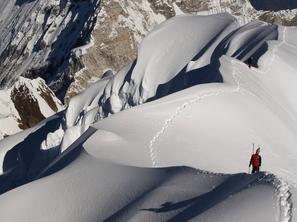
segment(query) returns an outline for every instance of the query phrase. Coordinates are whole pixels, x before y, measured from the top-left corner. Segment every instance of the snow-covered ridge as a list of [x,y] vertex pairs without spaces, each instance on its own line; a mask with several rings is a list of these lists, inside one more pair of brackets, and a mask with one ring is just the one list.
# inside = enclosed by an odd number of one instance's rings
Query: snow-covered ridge
[[[127,221],[131,220],[140,221],[185,221],[190,219],[208,221],[236,222],[240,217],[240,221],[247,222],[251,220],[258,221],[273,221],[278,218],[277,209],[280,205],[278,197],[274,191],[274,176],[261,174],[252,176],[243,174],[227,175],[208,173],[185,167],[178,167],[159,169],[151,169],[130,167],[113,164],[94,158],[83,151],[80,156],[69,166],[58,173],[26,185],[0,196],[0,212],[4,220],[22,220],[35,222],[41,219],[45,222],[55,220],[66,222],[75,221]],[[17,206],[10,205],[10,201],[18,202]],[[17,210],[19,214],[13,214],[12,209]],[[44,202],[36,206],[35,202]],[[257,214],[250,214],[260,209]],[[35,207],[25,207],[34,205]]]
[[[198,84],[231,81],[236,87],[227,90],[211,91],[201,95],[203,99],[207,95],[219,95],[230,92],[239,93],[244,89],[237,91],[240,84],[239,77],[240,68],[228,71],[224,76],[222,70],[232,66],[230,62],[221,62],[222,55],[227,55],[243,61],[254,55],[254,66],[260,56],[259,66],[270,60],[269,56],[270,50],[266,53],[268,40],[282,39],[283,32],[278,30],[277,26],[266,24],[262,22],[253,22],[241,27],[232,16],[224,14],[212,16],[178,16],[157,27],[143,42],[139,48],[139,58],[132,64],[123,69],[115,76],[110,75],[94,84],[80,95],[71,100],[60,125],[63,133],[56,127],[52,132],[58,130],[55,134],[43,139],[43,144],[51,144],[51,138],[59,138],[62,152],[95,122],[102,118],[139,104],[160,98],[170,94]],[[194,105],[199,101],[200,96],[195,96],[186,102],[179,105],[172,115],[165,118],[165,125],[161,127],[147,140],[153,163],[155,158],[156,142],[159,138],[183,108]],[[291,36],[295,33],[293,28],[288,31],[286,42],[292,45],[296,44]],[[208,30],[199,29],[202,23],[208,23]],[[289,102],[287,110],[291,110],[293,116],[295,109]],[[180,35],[171,35],[174,30],[181,30]],[[247,95],[252,94],[248,89]],[[8,146],[3,150],[9,150]],[[272,55],[275,57],[274,49]]]
[[154,28],[154,26],[173,16],[182,14],[205,15],[224,13],[228,13],[236,17],[239,23],[243,25],[249,22],[257,19],[275,24],[288,25],[296,25],[296,14],[297,10],[285,10],[273,12],[269,11],[258,11],[254,9],[248,0],[239,1],[235,0],[225,0],[215,1],[211,0],[203,1],[198,1],[160,0],[141,0],[137,1],[125,0],[106,1],[102,0],[100,4],[100,10],[95,28],[92,32],[94,43],[94,47],[89,48],[84,56],[81,57],[80,61],[83,65],[84,69],[75,74],[74,81],[70,86],[66,94],[65,101],[67,104],[71,97],[84,90],[87,86],[100,78],[106,70],[111,70],[116,73],[125,66],[133,61],[136,57],[139,44],[145,35]]
[[[0,193],[40,177],[46,168],[53,172],[69,165],[55,174],[17,188],[0,196],[0,202],[3,218],[25,217],[20,209],[20,214],[10,214],[11,206],[6,203],[22,196],[20,207],[29,206],[27,195],[35,202],[44,196],[47,206],[38,206],[38,214],[27,214],[28,221],[37,221],[41,214],[45,221],[54,220],[52,214],[63,221],[132,220],[163,220],[180,221],[183,216],[192,216],[205,221],[217,221],[217,215],[210,212],[227,212],[225,219],[220,216],[221,221],[238,221],[238,217],[251,219],[243,210],[235,218],[231,218],[233,206],[238,206],[239,200],[253,212],[257,209],[263,209],[259,214],[250,214],[258,221],[272,221],[275,217],[282,221],[293,221],[296,216],[293,209],[296,193],[297,177],[295,173],[297,156],[296,147],[297,120],[296,85],[297,80],[296,69],[297,29],[254,21],[242,26],[228,13],[208,16],[181,15],[168,20],[155,28],[140,44],[137,59],[115,75],[107,75],[71,100],[67,109],[47,119],[35,127],[0,141],[0,156],[3,167],[1,178]],[[261,169],[275,175],[265,174],[246,175],[251,151],[251,142],[261,145],[263,164]],[[234,174],[228,178],[224,175],[208,177],[195,168],[215,173]],[[68,211],[57,209],[55,204],[62,196]],[[192,204],[176,209],[180,202]],[[245,63],[252,57],[251,68]],[[167,166],[173,168],[148,169]],[[197,186],[204,181],[208,186]],[[184,168],[176,166],[189,166],[195,169]],[[205,212],[201,206],[209,206]],[[51,189],[51,198],[46,194]],[[74,214],[64,212],[79,212]]]

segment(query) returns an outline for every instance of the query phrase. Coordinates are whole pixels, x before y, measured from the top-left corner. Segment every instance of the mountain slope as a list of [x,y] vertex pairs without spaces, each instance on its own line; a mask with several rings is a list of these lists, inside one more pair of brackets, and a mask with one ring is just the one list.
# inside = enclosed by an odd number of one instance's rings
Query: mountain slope
[[[63,77],[63,72],[70,68],[69,65],[71,53],[74,48],[86,43],[88,35],[96,17],[97,1],[70,1],[66,0],[56,1],[53,0],[49,1],[40,0],[34,1],[18,1],[4,1],[0,3],[4,13],[1,13],[0,22],[1,20],[0,37],[1,42],[0,53],[0,70],[1,74],[0,79],[0,87],[9,86],[21,75],[32,78],[41,77],[45,79],[56,79],[56,83],[59,78],[63,80],[71,79],[71,75]],[[67,85],[67,81],[59,84]]]
[[[180,15],[165,22],[155,28],[140,45],[137,60],[123,69],[116,75],[107,75],[71,100],[67,109],[45,120],[35,127],[0,141],[0,156],[3,167],[0,179],[0,191],[6,194],[0,195],[0,203],[3,217],[9,220],[17,220],[21,217],[31,221],[39,221],[41,216],[50,221],[57,215],[63,221],[126,220],[164,220],[179,221],[183,218],[198,220],[217,221],[218,217],[224,221],[235,221],[239,218],[270,221],[276,218],[280,221],[295,221],[296,217],[293,207],[296,200],[296,190],[297,178],[295,173],[297,154],[295,147],[297,130],[296,119],[297,106],[295,98],[296,92],[296,28],[279,26],[256,21],[240,26],[234,17],[227,14],[208,16]],[[260,145],[263,159],[262,169],[276,176],[263,173],[252,175],[241,174],[247,172],[252,142]],[[28,208],[39,198],[45,199],[45,205],[37,206],[37,214],[28,214]],[[11,214],[12,208],[10,201],[14,201],[20,196],[24,196],[20,204],[20,214]],[[218,176],[216,182],[200,171],[178,166],[187,166],[209,172],[227,174]],[[249,198],[242,209],[239,205],[240,200]],[[253,214],[255,207],[265,209],[258,214]],[[244,63],[253,56],[250,68]],[[44,186],[52,191],[53,196],[49,196]],[[66,208],[61,208],[56,204],[62,201]],[[48,173],[55,173],[48,177],[37,180]],[[27,203],[28,196],[32,197],[32,203]],[[234,195],[234,199],[230,199],[226,193]],[[199,183],[213,184],[200,187]]]
[[[258,11],[254,9],[248,0],[240,1],[227,0],[215,1],[198,1],[154,0],[146,1],[142,0],[136,1],[127,0],[121,1],[96,0],[90,1],[75,1],[65,0],[57,1],[53,0],[49,1],[42,0],[30,1],[17,0],[9,1],[5,0],[0,3],[1,14],[0,19],[0,84],[4,101],[8,101],[6,89],[11,87],[20,76],[32,79],[40,77],[44,79],[56,96],[67,105],[72,97],[81,92],[104,75],[105,73],[114,74],[118,72],[124,67],[135,60],[139,44],[147,33],[152,30],[154,26],[176,15],[187,13],[204,15],[222,13],[228,13],[236,17],[241,25],[257,19],[275,24],[296,25],[296,10],[266,11]],[[13,120],[9,127],[1,123],[1,130],[3,135],[10,135],[20,131],[16,124]],[[38,114],[30,116],[30,122],[35,123],[42,119]],[[13,108],[10,113],[0,111],[1,116],[15,116]],[[275,1],[270,6],[279,7],[279,2]]]

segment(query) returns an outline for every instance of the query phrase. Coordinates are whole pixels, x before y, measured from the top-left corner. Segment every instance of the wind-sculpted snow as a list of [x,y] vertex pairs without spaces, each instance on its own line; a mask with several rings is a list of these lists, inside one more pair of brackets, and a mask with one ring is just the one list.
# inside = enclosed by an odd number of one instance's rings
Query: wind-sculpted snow
[[[61,221],[68,222],[83,221],[88,222],[101,221],[186,221],[190,219],[206,221],[220,221],[224,222],[241,221],[273,221],[277,215],[278,199],[274,191],[273,177],[269,175],[263,179],[264,173],[251,176],[246,174],[224,175],[217,175],[185,167],[179,167],[156,169],[139,168],[117,165],[92,157],[83,151],[76,160],[67,167],[57,173],[50,176],[33,182],[0,196],[0,207],[1,218],[5,221]],[[262,209],[257,213],[252,213],[258,209]],[[11,202],[19,203],[14,206]]]
[[[250,215],[255,216],[255,221],[273,221],[275,217],[282,221],[294,221],[295,186],[297,179],[295,172],[297,157],[296,147],[297,119],[296,86],[297,80],[296,47],[296,28],[281,27],[256,21],[240,27],[232,16],[223,14],[212,16],[178,16],[162,24],[149,34],[140,46],[137,60],[123,69],[114,76],[110,75],[94,84],[84,92],[71,100],[67,110],[41,124],[35,128],[0,141],[1,157],[6,163],[0,180],[8,179],[13,184],[22,184],[28,182],[27,177],[35,179],[37,175],[61,162],[61,157],[66,158],[73,148],[83,150],[73,162],[57,173],[14,190],[0,196],[0,213],[11,219],[10,206],[4,203],[8,200],[14,201],[21,193],[24,199],[34,191],[38,191],[33,199],[37,201],[45,190],[50,189],[55,196],[48,202],[49,206],[37,208],[40,214],[28,215],[28,221],[35,221],[44,214],[47,221],[56,220],[55,215],[63,221],[113,221],[142,220],[157,221],[162,220],[181,221],[180,218],[199,218],[205,221],[239,221],[237,217],[230,219],[234,211],[230,210],[237,202],[231,203],[228,196],[234,194],[238,199],[247,198],[244,209],[251,209],[236,211],[236,215],[251,221]],[[203,173],[190,170],[185,172],[175,166],[187,166],[216,173],[235,174],[229,177],[225,175],[210,189],[196,195],[200,188],[186,189],[188,183],[194,188],[197,180]],[[263,162],[262,170],[271,173],[276,176],[260,174],[250,176],[237,173],[247,172],[252,142],[260,145]],[[59,212],[54,206],[60,196],[65,197],[65,202],[70,201],[86,207],[78,209],[76,204],[67,206],[70,213],[66,215],[61,208]],[[60,190],[56,188],[63,179],[70,191]],[[33,157],[28,158],[29,154],[28,144],[33,144]],[[141,169],[144,167],[174,167],[167,169]],[[97,130],[92,135],[88,134],[89,125]],[[177,194],[177,190],[188,190],[191,194]],[[227,213],[222,220],[218,220],[218,214]],[[258,206],[264,214],[254,214]],[[46,160],[48,167],[40,164],[42,159]],[[127,187],[133,180],[137,181],[128,189],[121,186]],[[246,63],[252,56],[250,69]],[[17,172],[18,178],[14,178],[12,171]],[[226,191],[229,195],[221,194],[220,189]],[[255,190],[255,195],[245,195],[250,192]],[[175,182],[175,176],[184,178]],[[244,190],[249,183],[253,188]],[[97,158],[96,163],[92,164],[92,158]],[[228,178],[234,182],[231,187]],[[170,192],[165,187],[173,187]],[[77,196],[72,194],[79,189]],[[277,192],[272,195],[273,187]],[[172,186],[176,183],[179,188]]]
[[[109,115],[138,104],[165,96],[169,94],[197,84],[216,82],[222,82],[223,80],[220,69],[220,57],[225,54],[234,57],[243,61],[253,54],[256,59],[252,62],[256,63],[258,58],[267,50],[267,40],[276,39],[278,36],[278,31],[276,25],[270,25],[260,22],[253,22],[240,28],[233,17],[223,14],[212,16],[179,16],[160,25],[146,38],[140,47],[139,52],[139,57],[134,63],[120,71],[117,75],[108,77],[99,81],[80,95],[72,99],[63,119],[61,119],[61,126],[56,132],[52,132],[49,137],[44,139],[41,145],[42,149],[49,149],[51,146],[44,148],[44,144],[53,144],[58,145],[50,138],[56,138],[61,141],[60,147],[63,152],[73,142],[94,122]],[[151,141],[151,151],[159,134],[157,133]],[[199,28],[200,24],[208,23],[207,31]],[[181,30],[179,35],[172,35],[177,30]],[[230,75],[225,75],[224,80],[228,79]],[[210,91],[210,95],[219,93]],[[231,74],[232,78],[235,79],[235,74]],[[197,99],[190,99],[191,103]],[[159,132],[164,132],[163,127]],[[149,155],[155,155],[153,152]]]

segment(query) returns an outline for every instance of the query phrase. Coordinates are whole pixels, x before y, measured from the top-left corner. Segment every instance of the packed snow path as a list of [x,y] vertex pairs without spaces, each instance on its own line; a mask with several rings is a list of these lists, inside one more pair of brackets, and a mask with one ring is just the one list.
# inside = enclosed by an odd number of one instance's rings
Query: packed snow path
[[[0,210],[1,218],[5,221],[52,221],[75,222],[83,221],[88,222],[101,221],[189,221],[190,219],[204,221],[237,222],[242,216],[244,222],[251,221],[261,221],[265,220],[272,221],[277,216],[274,208],[276,199],[273,187],[272,180],[260,180],[265,173],[260,173],[252,175],[242,174],[227,175],[208,173],[185,167],[177,167],[154,169],[124,166],[110,163],[93,157],[83,150],[77,158],[66,167],[56,173],[44,178],[37,180],[6,193],[0,196]],[[249,213],[261,208],[261,212],[254,214]],[[18,205],[12,205],[11,202],[18,202]],[[35,205],[40,202],[44,204]],[[241,202],[244,197],[245,201]],[[33,203],[35,207],[31,207]]]
[[[187,108],[189,108],[194,104],[202,100],[210,97],[217,96],[224,94],[244,92],[253,95],[253,94],[241,88],[239,80],[236,73],[238,71],[235,67],[232,74],[237,86],[230,90],[222,90],[215,92],[208,93],[191,100],[183,104],[176,109],[175,113],[170,116],[164,123],[160,131],[158,131],[151,141],[149,146],[152,165],[154,168],[158,167],[158,161],[156,152],[154,146],[160,138],[173,123],[176,118],[181,115],[182,111]],[[282,179],[276,179],[275,177],[275,182],[278,196],[279,214],[279,222],[289,222],[293,220],[291,220],[292,212],[292,208],[290,188],[287,182]],[[180,221],[178,219],[171,221]],[[183,213],[182,216],[186,216]]]
[[[151,140],[149,146],[150,155],[152,163],[152,167],[158,167],[158,153],[155,149],[155,146],[167,129],[174,124],[175,119],[179,117],[185,109],[189,108],[198,102],[211,97],[218,96],[225,94],[234,93],[246,93],[255,96],[252,92],[242,88],[238,77],[239,71],[234,64],[232,72],[232,76],[236,84],[235,88],[216,91],[197,96],[197,97],[188,101],[177,107],[175,111],[169,118],[165,120],[163,125],[161,129],[157,132]],[[280,178],[275,180],[278,195],[279,209],[279,222],[288,222],[292,221],[292,207],[290,187],[288,183],[283,180]],[[286,42],[286,27],[283,28],[281,41],[272,49],[272,56],[267,64],[263,70],[257,70],[259,73],[266,74],[268,73],[270,69],[272,64],[276,57],[276,51],[281,45],[285,44],[291,47],[297,48],[296,47]]]
[[163,125],[161,129],[157,132],[150,142],[149,147],[152,164],[152,167],[158,167],[157,156],[155,149],[155,145],[163,134],[166,132],[167,128],[173,125],[176,118],[181,115],[184,110],[191,107],[193,105],[200,101],[214,96],[218,96],[223,94],[236,93],[240,92],[241,91],[243,92],[240,87],[240,83],[238,77],[236,76],[236,72],[234,68],[232,75],[237,85],[236,87],[229,89],[217,91],[212,92],[197,96],[197,97],[186,102],[181,105],[181,106],[177,107],[175,111],[169,118],[165,120]]

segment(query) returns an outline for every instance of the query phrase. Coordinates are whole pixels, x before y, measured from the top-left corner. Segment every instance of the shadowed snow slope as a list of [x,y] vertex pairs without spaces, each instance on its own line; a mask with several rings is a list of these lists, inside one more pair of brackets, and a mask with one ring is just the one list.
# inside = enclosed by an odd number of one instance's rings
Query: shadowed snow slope
[[[215,175],[201,172],[190,168],[182,167],[154,169],[137,168],[117,165],[96,159],[83,152],[75,161],[59,172],[16,189],[0,196],[0,212],[2,221],[67,221],[71,222],[116,221],[186,221],[192,218],[196,220],[213,221],[255,221],[274,221],[278,205],[272,182],[265,181],[259,182],[259,178],[263,178],[263,174],[250,176],[245,174],[227,175]],[[253,214],[258,209],[262,209],[259,213]],[[241,202],[244,197],[244,203]]]

